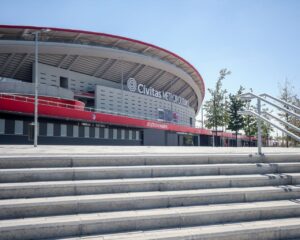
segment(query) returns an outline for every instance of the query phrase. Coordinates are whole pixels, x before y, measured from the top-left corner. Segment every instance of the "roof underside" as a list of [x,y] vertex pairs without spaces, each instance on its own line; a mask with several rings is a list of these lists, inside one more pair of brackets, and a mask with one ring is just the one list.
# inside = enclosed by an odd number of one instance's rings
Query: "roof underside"
[[[45,64],[112,81],[120,83],[122,78],[123,71],[123,79],[128,79],[128,77],[135,77],[137,81],[153,87],[159,90],[169,91],[183,97],[189,101],[191,106],[197,111],[199,107],[197,95],[190,85],[189,85],[181,78],[163,70],[134,62],[109,58],[105,58],[68,54],[49,54],[39,54],[39,62]],[[82,32],[71,30],[64,30],[51,28],[51,32],[41,34],[40,41],[79,44],[112,48],[140,54],[158,59],[172,64],[189,74],[201,91],[203,99],[204,95],[204,84],[199,72],[183,59],[176,55],[165,50],[149,44],[121,37],[104,34]],[[24,51],[24,53],[9,53],[0,52],[0,76],[18,79],[25,81],[32,81],[32,65],[34,61],[34,54]],[[34,36],[30,32],[42,28],[26,27],[14,27],[0,26],[0,40],[17,40],[34,41]]]

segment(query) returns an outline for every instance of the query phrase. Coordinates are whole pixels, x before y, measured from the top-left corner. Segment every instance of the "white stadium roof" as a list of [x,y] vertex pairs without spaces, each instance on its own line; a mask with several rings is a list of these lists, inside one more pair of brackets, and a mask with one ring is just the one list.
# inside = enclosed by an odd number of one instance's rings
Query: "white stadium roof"
[[198,71],[189,63],[179,56],[169,51],[151,44],[136,40],[108,34],[57,28],[51,28],[27,26],[22,26],[0,25],[0,76],[28,81],[32,80],[32,64],[34,61],[34,37],[31,33],[38,30],[45,29],[50,29],[51,31],[41,33],[39,42],[40,46],[39,53],[39,62],[53,66],[116,82],[121,82],[121,71],[125,79],[133,76],[137,81],[153,87],[159,90],[168,91],[187,99],[192,107],[198,112],[204,97],[205,91],[204,81]]

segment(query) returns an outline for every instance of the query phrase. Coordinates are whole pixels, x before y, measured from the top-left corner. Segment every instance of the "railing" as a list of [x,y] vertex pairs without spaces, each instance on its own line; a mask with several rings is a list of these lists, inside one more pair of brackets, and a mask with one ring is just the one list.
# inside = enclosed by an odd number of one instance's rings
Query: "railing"
[[[242,100],[248,100],[257,99],[257,107],[256,111],[249,110],[241,111],[240,110],[240,114],[248,115],[252,115],[257,118],[258,138],[258,144],[257,142],[258,150],[258,154],[262,155],[262,149],[261,151],[262,146],[261,129],[261,120],[273,126],[286,134],[300,143],[300,137],[288,130],[283,127],[279,126],[271,121],[262,115],[271,117],[279,122],[283,125],[287,126],[292,129],[299,133],[300,133],[300,128],[294,125],[275,116],[269,112],[264,111],[263,113],[261,110],[261,101],[262,101],[285,112],[286,114],[291,115],[299,119],[300,119],[300,115],[295,112],[294,111],[300,111],[300,108],[294,105],[287,102],[264,93],[264,94],[257,95],[252,93],[246,93],[239,96]],[[278,105],[266,99],[269,98],[283,105],[283,106]],[[295,110],[291,112],[286,106]]]
[[[88,107],[78,106],[76,105],[59,102],[41,99],[38,99],[38,104],[41,105],[48,106],[52,106],[66,108],[82,111],[95,112],[120,116],[124,116],[138,119],[147,120],[157,121],[161,123],[172,124],[183,126],[188,126],[186,125],[181,123],[173,122],[168,122],[163,120],[150,117],[132,114],[116,112],[108,110],[103,109],[99,109]],[[34,103],[34,97],[22,96],[16,94],[8,93],[0,93],[0,99],[12,99],[15,101],[31,103],[35,104]]]
[[[97,112],[101,113],[114,115],[121,116],[125,116],[131,118],[139,119],[144,120],[149,120],[158,122],[164,124],[171,124],[180,126],[189,127],[189,126],[183,124],[177,123],[172,123],[148,117],[143,117],[131,114],[124,114],[117,112],[109,111],[102,109],[98,109],[86,107],[70,104],[54,101],[42,99],[39,99],[38,102],[39,105],[47,106],[51,106],[65,108],[72,109],[80,111]],[[3,99],[8,99],[13,100],[18,102],[29,103],[34,104],[34,97],[32,96],[21,96],[16,93],[15,94],[9,93],[0,93],[0,102],[2,98]],[[225,133],[230,135],[226,136],[233,139],[234,135],[230,136],[231,133]],[[200,129],[204,130],[206,129],[200,128],[199,127],[196,129]],[[248,139],[248,135],[243,137]],[[207,134],[211,136],[211,133]],[[77,100],[72,100],[75,101]],[[206,130],[209,131],[211,130]]]

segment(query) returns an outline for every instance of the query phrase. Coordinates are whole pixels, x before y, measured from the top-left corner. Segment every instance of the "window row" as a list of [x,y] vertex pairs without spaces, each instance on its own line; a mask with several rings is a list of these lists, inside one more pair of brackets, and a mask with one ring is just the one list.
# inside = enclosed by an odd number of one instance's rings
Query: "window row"
[[[140,140],[140,130],[123,129],[119,128],[97,127],[65,124],[51,123],[45,123],[41,122],[39,125],[39,136],[46,136],[51,137],[53,136],[58,137],[91,138],[107,139],[126,140]],[[14,120],[0,119],[0,134],[28,135],[28,127],[29,123],[21,120]]]

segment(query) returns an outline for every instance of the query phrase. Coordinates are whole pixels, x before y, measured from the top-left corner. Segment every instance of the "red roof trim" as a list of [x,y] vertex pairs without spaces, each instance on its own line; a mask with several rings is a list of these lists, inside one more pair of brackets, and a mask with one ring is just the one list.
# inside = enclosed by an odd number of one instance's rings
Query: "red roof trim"
[[10,28],[15,29],[19,28],[24,29],[30,28],[28,29],[34,29],[38,30],[45,29],[50,29],[56,31],[61,31],[77,33],[91,34],[94,35],[110,37],[128,41],[145,45],[165,52],[172,55],[185,63],[192,68],[200,79],[201,80],[201,84],[200,88],[202,95],[202,100],[204,99],[205,93],[205,85],[203,79],[200,74],[194,66],[186,60],[181,57],[178,55],[170,51],[152,44],[148,43],[142,41],[129,38],[116,35],[108,34],[104,33],[96,32],[81,30],[67,29],[52,27],[46,27],[28,26],[8,25],[0,25],[0,28]]

